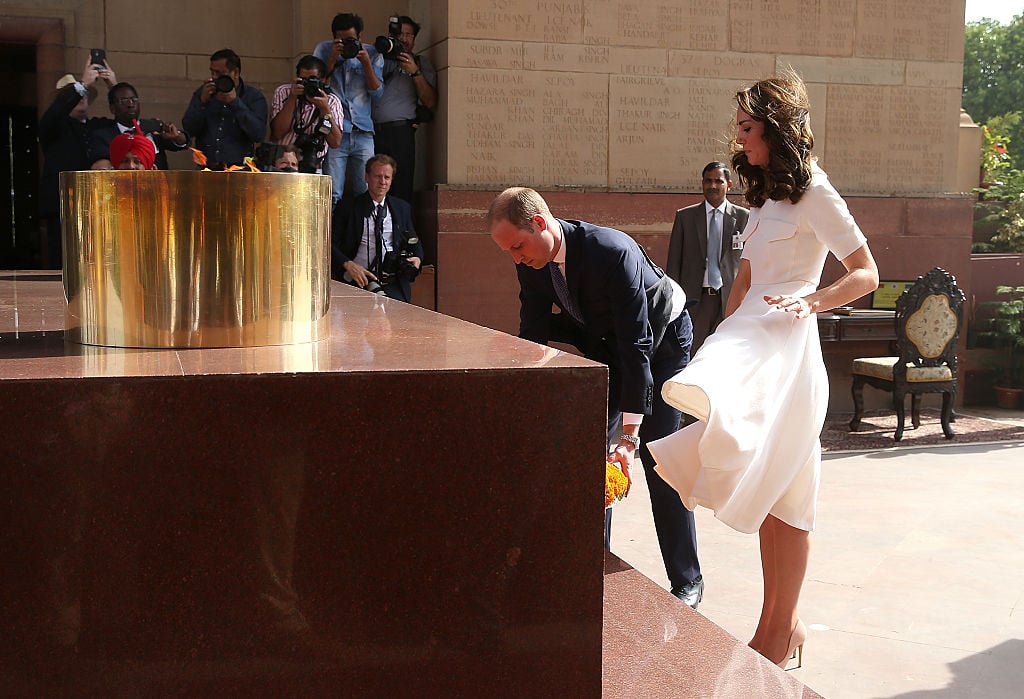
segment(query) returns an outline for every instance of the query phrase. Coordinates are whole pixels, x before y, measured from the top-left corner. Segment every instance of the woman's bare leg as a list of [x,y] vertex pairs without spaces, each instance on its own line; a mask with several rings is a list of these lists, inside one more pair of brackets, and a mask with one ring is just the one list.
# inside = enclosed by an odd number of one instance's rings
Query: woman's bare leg
[[776,591],[776,583],[774,569],[775,552],[774,525],[766,519],[759,530],[759,541],[763,582],[763,600],[760,618],[753,637],[747,645],[760,653],[767,627],[772,614]]
[[798,603],[808,564],[810,547],[808,531],[792,527],[769,514],[762,528],[770,527],[772,531],[773,554],[770,565],[770,574],[766,574],[766,590],[768,585],[767,581],[770,577],[774,582],[771,610],[766,623],[758,628],[761,633],[757,650],[772,662],[778,663],[784,660],[789,647],[789,643],[798,622]]

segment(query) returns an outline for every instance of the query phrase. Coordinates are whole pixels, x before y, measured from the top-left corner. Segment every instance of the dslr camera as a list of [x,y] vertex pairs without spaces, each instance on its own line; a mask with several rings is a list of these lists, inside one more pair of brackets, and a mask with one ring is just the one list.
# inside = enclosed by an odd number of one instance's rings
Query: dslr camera
[[346,37],[340,40],[342,45],[341,56],[342,58],[347,59],[355,58],[362,48],[361,44],[358,38],[352,37]]
[[220,75],[213,80],[213,83],[217,92],[228,93],[235,89],[236,85],[230,75]]
[[404,48],[399,39],[391,37],[379,36],[375,39],[374,45],[375,49],[386,59],[397,59],[400,54],[404,52]]
[[[311,98],[320,96],[329,90],[321,78],[313,76],[314,77],[301,78],[299,84],[303,86],[304,95]],[[328,124],[328,133],[330,130],[330,124]]]
[[391,250],[386,252],[381,263],[379,281],[382,286],[386,286],[394,282],[400,277],[410,282],[414,281],[421,271],[408,259],[416,256],[416,246],[419,242],[417,237],[409,237],[398,250]]
[[375,49],[385,58],[390,59],[397,59],[401,53],[405,51],[403,46],[399,39],[402,29],[401,24],[397,16],[389,16],[388,31],[389,36],[379,36],[375,39],[374,44]]
[[[298,165],[299,173],[316,173],[321,163],[319,155],[327,136],[323,131],[324,126],[320,125],[313,134],[301,133],[297,134],[293,144],[303,152]],[[331,124],[325,118],[326,132],[330,132]]]

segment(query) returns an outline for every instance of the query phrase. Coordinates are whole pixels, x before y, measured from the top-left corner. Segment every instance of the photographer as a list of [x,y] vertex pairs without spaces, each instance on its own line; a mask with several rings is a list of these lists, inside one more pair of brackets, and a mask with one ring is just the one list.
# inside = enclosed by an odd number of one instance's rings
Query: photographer
[[64,171],[87,170],[93,159],[90,152],[91,135],[99,123],[96,117],[88,118],[89,103],[97,96],[96,82],[102,80],[108,88],[116,84],[116,77],[106,61],[101,66],[87,59],[79,82],[70,74],[63,77],[57,82],[55,96],[39,120],[38,131],[39,143],[44,155],[44,164],[39,193],[39,212],[47,227],[45,269],[62,269],[62,232],[60,212],[60,197],[59,174]]
[[259,89],[245,84],[241,78],[241,60],[232,49],[221,49],[210,56],[210,78],[196,90],[182,119],[183,128],[195,138],[195,145],[206,156],[210,169],[222,169],[227,166],[244,164],[244,159],[253,155],[255,143],[262,141],[266,133],[267,121],[267,105],[265,97]]
[[377,100],[383,93],[382,71],[384,58],[371,46],[360,42],[360,36],[365,24],[360,16],[342,12],[334,17],[331,28],[333,39],[319,43],[312,53],[325,62],[332,90],[341,100],[344,106],[343,136],[340,146],[329,149],[324,170],[332,177],[332,205],[342,198],[347,178],[354,195],[367,191],[363,175],[366,163],[374,153],[374,128],[371,112],[371,99]]
[[407,303],[411,298],[411,283],[419,273],[424,251],[413,228],[410,205],[403,200],[387,196],[396,168],[395,160],[387,155],[375,155],[367,162],[365,180],[368,187],[367,191],[353,198],[343,198],[335,207],[332,222],[332,277]]
[[296,67],[296,77],[292,83],[279,86],[272,97],[270,132],[272,142],[282,145],[297,145],[304,155],[298,166],[300,172],[321,173],[324,157],[329,147],[336,148],[341,144],[344,112],[340,99],[329,91],[323,81],[327,71],[323,61],[310,54],[301,58]]
[[408,16],[390,17],[387,37],[379,37],[375,44],[378,51],[383,53],[385,58],[383,71],[384,93],[373,105],[375,152],[388,154],[395,158],[398,166],[392,191],[393,195],[411,202],[413,192],[416,148],[415,139],[418,124],[432,117],[432,110],[437,106],[436,71],[426,56],[417,56],[412,51],[421,26]]

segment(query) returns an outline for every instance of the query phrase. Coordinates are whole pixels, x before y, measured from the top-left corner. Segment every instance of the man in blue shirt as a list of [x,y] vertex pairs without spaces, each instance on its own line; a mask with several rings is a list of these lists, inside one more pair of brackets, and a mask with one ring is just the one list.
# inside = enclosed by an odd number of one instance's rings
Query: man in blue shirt
[[221,49],[210,56],[210,79],[196,90],[182,119],[183,128],[195,138],[196,147],[203,152],[211,169],[223,169],[228,165],[243,165],[245,157],[254,155],[255,143],[263,141],[266,135],[268,110],[265,97],[259,89],[245,84],[241,78],[241,60],[232,49]]
[[332,205],[340,199],[344,191],[346,175],[354,195],[364,193],[368,189],[364,176],[366,163],[374,153],[374,130],[371,112],[371,99],[378,99],[383,93],[383,57],[371,46],[360,42],[360,36],[365,24],[360,16],[349,13],[342,13],[335,16],[332,22],[333,40],[320,42],[312,53],[325,62],[330,76],[332,91],[340,97],[345,109],[342,140],[340,147],[329,149],[324,169],[332,178]]
[[416,150],[415,138],[419,121],[417,105],[421,105],[428,110],[434,110],[437,104],[436,71],[427,57],[415,55],[412,51],[421,26],[411,18],[404,15],[395,17],[389,28],[392,38],[400,42],[402,51],[396,56],[385,55],[383,76],[385,87],[382,97],[373,104],[375,152],[389,154],[398,162],[391,194],[412,203]]

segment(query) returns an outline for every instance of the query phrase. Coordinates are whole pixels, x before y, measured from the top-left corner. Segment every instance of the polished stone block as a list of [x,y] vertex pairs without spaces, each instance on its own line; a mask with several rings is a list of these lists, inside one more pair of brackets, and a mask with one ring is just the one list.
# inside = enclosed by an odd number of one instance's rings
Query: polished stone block
[[610,553],[606,565],[604,600],[605,614],[603,697],[713,697],[717,699],[756,697],[771,697],[775,699],[820,699],[820,695],[771,663],[699,613],[686,606],[665,590]]
[[[330,339],[304,345],[192,350],[139,350],[88,347],[64,342],[61,285],[56,275],[0,272],[0,407],[6,435],[0,448],[0,555],[8,572],[0,581],[0,685],[26,694],[54,693],[54,659],[45,640],[73,642],[79,615],[77,670],[63,680],[76,692],[99,695],[232,692],[375,695],[387,692],[528,695],[540,687],[555,696],[597,696],[601,690],[603,507],[599,473],[605,435],[607,368],[564,353],[339,284],[332,285]],[[296,616],[289,611],[291,589],[314,635],[298,648],[279,643],[279,631]]]

